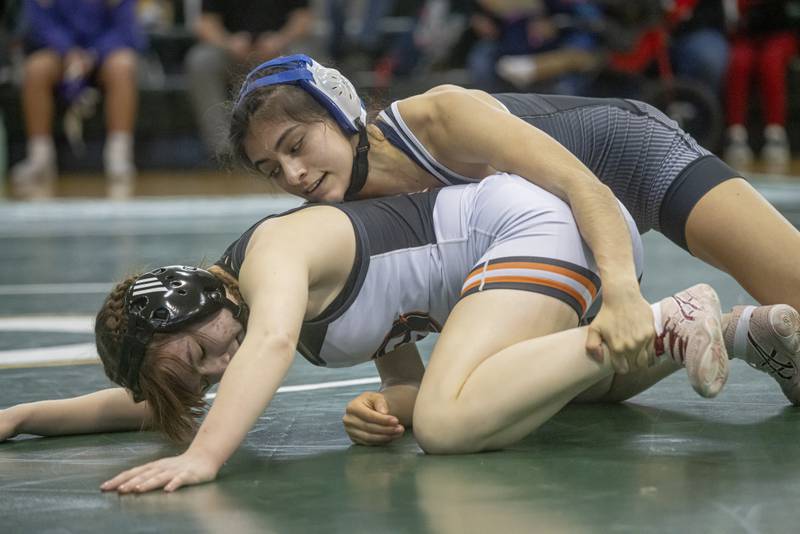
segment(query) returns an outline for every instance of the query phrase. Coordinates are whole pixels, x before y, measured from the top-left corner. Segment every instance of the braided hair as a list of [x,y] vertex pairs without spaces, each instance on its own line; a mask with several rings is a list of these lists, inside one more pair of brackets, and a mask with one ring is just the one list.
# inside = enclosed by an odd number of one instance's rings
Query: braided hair
[[[151,412],[153,425],[173,441],[183,443],[190,441],[198,426],[198,421],[205,411],[204,391],[207,385],[191,366],[163,348],[174,334],[155,334],[147,347],[140,372],[139,382],[143,397]],[[107,376],[114,382],[118,377],[122,343],[127,329],[127,318],[124,307],[125,294],[139,275],[128,277],[115,286],[105,300],[96,317],[95,326],[96,347]],[[243,302],[236,278],[220,268],[213,266],[208,269],[224,283],[227,289],[239,302]],[[244,315],[243,324],[247,323]]]

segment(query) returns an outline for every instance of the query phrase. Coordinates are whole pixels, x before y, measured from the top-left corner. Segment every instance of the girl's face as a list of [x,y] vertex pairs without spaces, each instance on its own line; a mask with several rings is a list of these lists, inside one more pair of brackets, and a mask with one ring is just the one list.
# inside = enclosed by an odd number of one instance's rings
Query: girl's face
[[228,309],[223,309],[208,319],[191,327],[187,331],[178,333],[166,341],[161,350],[173,354],[188,364],[207,385],[215,384],[219,382],[229,363],[237,351],[244,337],[244,330],[240,322],[236,320]]
[[277,183],[285,191],[313,202],[324,201],[342,201],[350,182],[354,151],[353,142],[344,135],[336,124],[331,121],[301,123],[290,120],[275,121],[264,120],[254,122],[245,139],[245,151],[249,159],[262,174]]

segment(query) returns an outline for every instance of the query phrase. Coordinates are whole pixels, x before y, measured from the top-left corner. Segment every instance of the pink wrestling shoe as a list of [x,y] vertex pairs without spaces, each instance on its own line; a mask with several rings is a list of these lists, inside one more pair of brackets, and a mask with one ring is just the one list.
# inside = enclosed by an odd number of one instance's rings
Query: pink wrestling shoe
[[752,367],[767,373],[775,379],[790,402],[795,405],[800,405],[800,314],[792,307],[787,305],[757,306],[737,306],[732,310],[730,319],[724,335],[726,348],[733,357],[744,360]]
[[727,380],[729,369],[729,361],[722,334],[720,304],[715,291],[707,284],[698,284],[660,302],[656,314],[656,324],[661,325],[655,340],[656,356],[667,355],[687,369],[690,383],[696,392],[704,397],[711,398],[719,393]]

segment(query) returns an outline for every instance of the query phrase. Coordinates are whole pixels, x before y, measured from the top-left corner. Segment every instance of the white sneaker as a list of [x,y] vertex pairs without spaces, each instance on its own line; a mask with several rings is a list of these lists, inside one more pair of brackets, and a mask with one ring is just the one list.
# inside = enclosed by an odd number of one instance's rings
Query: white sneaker
[[720,304],[715,291],[707,284],[698,284],[660,302],[661,332],[655,339],[656,357],[667,355],[686,368],[690,383],[697,393],[704,397],[714,397],[719,393],[727,380],[729,369],[729,361],[722,335]]
[[771,172],[785,172],[788,170],[791,157],[789,144],[785,129],[778,124],[768,125],[765,129],[765,143],[761,152],[761,158],[767,169]]
[[749,166],[753,162],[754,156],[753,152],[748,143],[748,134],[746,129],[741,125],[734,125],[729,128],[727,132],[728,140],[723,155],[723,160],[735,169]]
[[123,200],[131,197],[134,191],[136,176],[136,170],[133,160],[133,147],[131,135],[117,133],[109,135],[104,151],[104,165],[107,183],[107,196],[114,200]]
[[124,200],[133,196],[136,178],[136,168],[131,164],[126,165],[121,164],[117,165],[107,165],[105,170],[107,189],[107,197],[113,200]]
[[56,160],[47,158],[33,158],[29,157],[13,166],[10,173],[10,179],[13,194],[19,198],[33,200],[50,198],[54,195],[57,173]]
[[800,314],[792,307],[787,305],[757,306],[738,306],[733,308],[730,320],[724,335],[727,349],[732,356],[744,360],[752,367],[768,374],[775,379],[790,402],[795,405],[800,405]]

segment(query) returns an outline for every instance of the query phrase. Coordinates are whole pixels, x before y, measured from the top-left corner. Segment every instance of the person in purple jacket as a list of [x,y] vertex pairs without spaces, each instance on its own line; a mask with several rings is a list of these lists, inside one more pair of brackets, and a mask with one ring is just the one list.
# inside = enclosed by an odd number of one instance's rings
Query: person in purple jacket
[[99,84],[105,93],[105,113],[107,133],[104,155],[104,164],[110,196],[128,196],[136,176],[133,161],[133,131],[137,102],[136,72],[137,52],[143,45],[143,37],[135,18],[135,0],[25,0],[23,14],[26,57],[22,92],[23,108],[27,137],[27,157],[12,169],[12,181],[16,194],[22,197],[48,196],[52,193],[57,173],[55,148],[52,135],[56,92],[70,104],[81,96],[89,85]]

